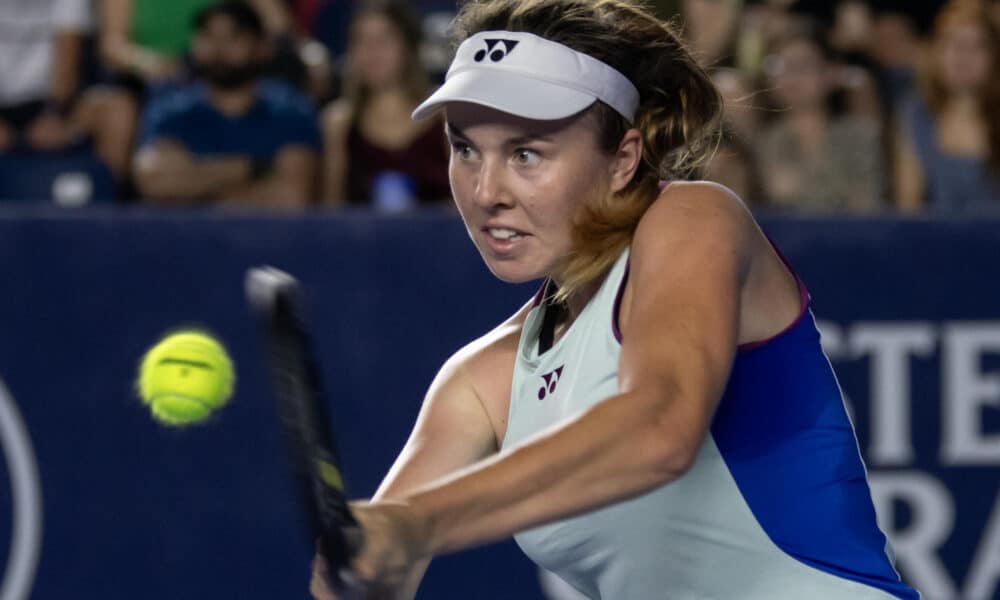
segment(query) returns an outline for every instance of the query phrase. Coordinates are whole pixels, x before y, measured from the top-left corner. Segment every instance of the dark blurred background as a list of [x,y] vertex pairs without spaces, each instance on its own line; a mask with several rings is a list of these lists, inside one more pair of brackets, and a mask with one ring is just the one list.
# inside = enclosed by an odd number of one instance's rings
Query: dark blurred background
[[[446,173],[447,153],[438,122],[411,123],[409,111],[441,80],[451,55],[446,31],[456,5],[445,1],[252,0],[222,3],[212,0],[4,0],[0,12],[0,204],[47,202],[69,207],[96,203],[272,209],[290,211],[349,206],[396,213],[429,204],[450,205]],[[725,138],[713,160],[695,175],[729,184],[754,210],[816,215],[894,213],[945,215],[984,214],[1000,207],[1000,116],[993,109],[1000,103],[999,1],[975,0],[945,2],[776,0],[661,0],[654,7],[679,30],[726,97]]]

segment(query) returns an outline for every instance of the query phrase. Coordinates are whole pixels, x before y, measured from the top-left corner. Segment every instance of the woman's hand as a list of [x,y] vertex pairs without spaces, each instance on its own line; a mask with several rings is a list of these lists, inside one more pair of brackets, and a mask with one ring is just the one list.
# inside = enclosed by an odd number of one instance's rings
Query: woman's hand
[[[407,503],[394,501],[380,501],[372,503],[358,502],[352,504],[351,509],[359,524],[364,539],[361,548],[350,564],[353,574],[365,587],[364,600],[395,600],[397,592],[403,589],[414,565],[422,559],[430,558],[428,526]],[[316,600],[351,600],[338,597],[330,588],[328,583],[331,573],[324,557],[317,555],[314,561],[310,590]]]

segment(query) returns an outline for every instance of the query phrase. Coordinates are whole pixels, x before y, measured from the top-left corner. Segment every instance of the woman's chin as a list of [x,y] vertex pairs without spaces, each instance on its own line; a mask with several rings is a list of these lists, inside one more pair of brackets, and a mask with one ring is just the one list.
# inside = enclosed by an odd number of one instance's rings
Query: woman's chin
[[525,283],[543,278],[546,274],[513,261],[501,261],[485,259],[486,264],[491,273],[500,280],[506,283],[515,284]]

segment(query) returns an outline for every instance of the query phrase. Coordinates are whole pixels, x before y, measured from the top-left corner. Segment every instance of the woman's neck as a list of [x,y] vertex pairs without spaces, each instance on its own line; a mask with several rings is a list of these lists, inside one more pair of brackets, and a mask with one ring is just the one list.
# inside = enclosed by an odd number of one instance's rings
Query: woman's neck
[[[566,323],[572,323],[579,316],[590,301],[596,294],[602,284],[603,278],[599,278],[585,284],[575,291],[562,303],[566,311]],[[557,290],[559,286],[557,281],[552,280]]]
[[228,117],[237,117],[245,114],[256,101],[257,93],[257,82],[254,81],[235,89],[229,89],[212,86],[208,87],[210,101],[217,110]]

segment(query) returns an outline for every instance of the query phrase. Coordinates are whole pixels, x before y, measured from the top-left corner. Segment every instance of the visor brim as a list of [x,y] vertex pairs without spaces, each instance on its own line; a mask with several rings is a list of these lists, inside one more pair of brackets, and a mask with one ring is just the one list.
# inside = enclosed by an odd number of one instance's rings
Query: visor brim
[[453,75],[436,91],[416,108],[412,114],[413,119],[419,121],[431,116],[450,102],[466,102],[480,105],[520,117],[535,120],[556,120],[569,117],[584,110],[597,100],[594,96],[529,76],[490,69],[469,69]]

